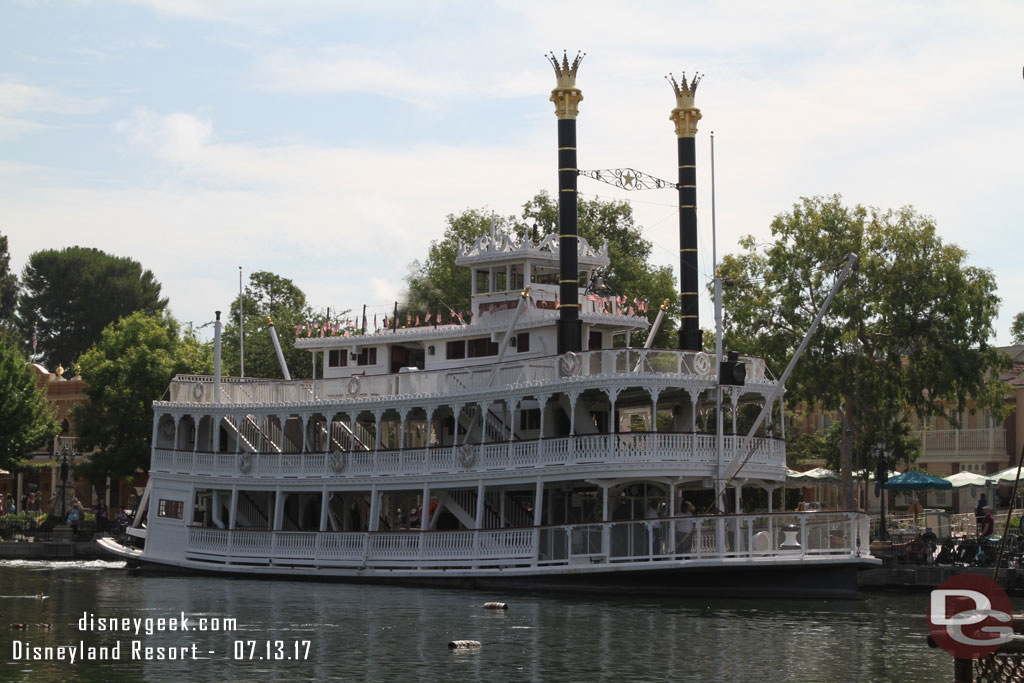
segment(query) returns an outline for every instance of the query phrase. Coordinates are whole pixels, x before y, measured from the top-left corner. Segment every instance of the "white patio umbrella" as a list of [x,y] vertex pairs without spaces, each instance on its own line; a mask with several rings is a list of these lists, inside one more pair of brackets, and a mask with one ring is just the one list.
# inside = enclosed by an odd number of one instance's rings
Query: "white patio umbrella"
[[944,478],[952,484],[954,488],[960,488],[966,486],[974,486],[985,487],[990,477],[965,471],[962,471],[958,473]]
[[[985,476],[984,479],[993,480],[999,483],[1013,483],[1017,477],[1018,466],[1014,466],[1001,471]],[[1022,472],[1021,479],[1024,480],[1024,472]]]

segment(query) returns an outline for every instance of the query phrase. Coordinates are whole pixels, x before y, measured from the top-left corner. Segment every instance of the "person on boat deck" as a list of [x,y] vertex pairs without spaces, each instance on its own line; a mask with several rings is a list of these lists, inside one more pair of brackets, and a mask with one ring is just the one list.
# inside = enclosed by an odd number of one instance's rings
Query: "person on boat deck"
[[124,507],[120,507],[115,517],[116,521],[116,532],[119,534],[123,534],[128,522],[128,516]]
[[[661,538],[661,525],[660,521],[654,521],[649,523],[652,530],[652,554],[660,554],[663,552]],[[645,520],[660,520],[659,507],[659,502],[656,500],[652,500],[645,514]]]
[[994,532],[994,528],[995,520],[990,506],[986,505],[983,509],[983,517],[981,522],[981,526],[979,534],[980,538],[988,538],[992,536]]
[[680,502],[680,515],[683,519],[677,524],[677,552],[683,553],[687,553],[691,551],[696,523],[693,519],[695,508],[692,502],[685,500]]
[[413,518],[416,521],[411,521],[411,524],[419,524],[421,521],[427,523],[434,517],[438,504],[438,499],[432,496],[430,501],[429,512],[430,516],[427,520],[423,520],[422,513],[423,513],[423,509],[422,505],[418,506]]

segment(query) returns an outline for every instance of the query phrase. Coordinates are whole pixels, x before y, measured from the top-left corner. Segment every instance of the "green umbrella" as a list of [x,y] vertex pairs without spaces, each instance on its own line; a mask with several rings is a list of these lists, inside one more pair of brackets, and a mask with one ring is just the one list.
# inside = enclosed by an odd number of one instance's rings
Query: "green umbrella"
[[882,486],[886,489],[900,491],[911,491],[931,489],[953,489],[953,484],[947,480],[917,471],[910,471],[890,479]]

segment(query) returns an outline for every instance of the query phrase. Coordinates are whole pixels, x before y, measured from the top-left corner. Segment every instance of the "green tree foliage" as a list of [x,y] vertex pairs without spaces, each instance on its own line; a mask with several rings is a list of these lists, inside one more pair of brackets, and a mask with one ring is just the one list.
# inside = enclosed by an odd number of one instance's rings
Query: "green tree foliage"
[[13,322],[18,290],[17,276],[10,270],[10,256],[8,250],[8,238],[0,233],[0,333]]
[[211,374],[213,368],[212,345],[201,343],[189,335],[180,336],[178,323],[167,313],[148,314],[138,311],[110,324],[101,334],[101,339],[81,356],[81,374],[87,385],[85,392],[89,400],[77,406],[72,413],[82,452],[88,452],[96,448],[82,474],[94,482],[108,475],[115,477],[130,475],[148,466],[153,419],[152,402],[165,394],[172,378],[177,374]]
[[43,446],[61,430],[46,399],[45,391],[37,385],[33,371],[27,361],[14,344],[0,336],[0,469],[16,466],[31,452]]
[[1011,327],[1011,332],[1013,343],[1019,345],[1024,345],[1024,312],[1019,312],[1014,318]]
[[838,412],[841,418],[839,458],[848,506],[852,500],[851,468],[874,467],[873,454],[880,443],[896,459],[910,461],[918,450],[910,434],[910,416],[942,415],[955,425],[970,395],[998,418],[1005,414],[1005,386],[994,371],[1006,365],[1004,355],[988,345],[999,303],[992,272],[965,265],[965,250],[941,241],[932,220],[907,207],[896,211],[844,206],[839,196],[803,198],[790,212],[777,216],[771,226],[774,242],[760,247],[751,236],[740,242],[745,252],[725,257],[721,272],[733,284],[724,290],[726,347],[763,355],[778,376],[785,367],[835,281],[847,253],[860,256],[860,272],[844,284],[787,386],[788,401]]
[[[312,373],[312,358],[310,352],[294,348],[296,324],[304,326],[315,317],[307,303],[305,294],[289,279],[264,270],[251,273],[244,295],[244,330],[245,376],[261,378],[284,378],[267,325],[267,317],[271,318],[274,323],[290,374],[293,378],[310,377]],[[237,297],[232,303],[224,328],[222,342],[223,368],[226,375],[240,376],[239,332],[238,323],[239,301]]]
[[75,246],[59,250],[43,250],[31,255],[22,275],[22,290],[18,302],[18,318],[24,338],[31,339],[34,325],[38,325],[38,349],[44,365],[51,368],[59,363],[69,367],[84,351],[99,340],[102,332],[109,324],[136,311],[152,314],[165,308],[168,300],[160,297],[161,286],[152,273],[130,258],[113,256],[96,249]]
[[[650,300],[649,318],[652,322],[662,301],[669,299],[670,309],[655,340],[655,347],[674,347],[674,330],[678,321],[678,296],[671,267],[653,267],[647,263],[654,245],[643,237],[642,229],[635,224],[631,207],[627,202],[580,199],[578,203],[579,233],[597,248],[607,240],[611,265],[602,273],[608,289],[603,294],[619,294]],[[425,260],[413,263],[407,280],[409,291],[408,309],[414,313],[446,312],[450,308],[461,312],[469,309],[471,298],[470,270],[455,265],[459,240],[467,244],[490,231],[491,215],[483,210],[468,209],[458,214],[449,214],[443,239],[432,242]],[[558,205],[547,193],[541,192],[524,204],[520,216],[495,217],[498,225],[517,240],[535,234],[538,240],[550,234],[558,234]]]

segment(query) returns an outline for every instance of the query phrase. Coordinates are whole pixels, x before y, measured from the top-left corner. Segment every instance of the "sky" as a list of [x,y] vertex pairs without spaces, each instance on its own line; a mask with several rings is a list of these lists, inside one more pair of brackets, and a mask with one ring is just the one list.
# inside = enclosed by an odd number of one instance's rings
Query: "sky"
[[[713,274],[710,135],[714,131],[717,254],[735,253],[744,234],[768,243],[770,221],[804,196],[841,194],[847,203],[895,209],[909,204],[935,219],[941,238],[969,251],[968,264],[993,270],[1003,302],[994,342],[1007,345],[1012,316],[1024,310],[1024,280],[1016,247],[1024,205],[1022,113],[1024,109],[1024,2],[798,2],[626,2],[260,0],[4,0],[0,6],[0,232],[8,236],[13,270],[20,272],[32,252],[81,245],[132,258],[155,273],[177,319],[200,327],[237,297],[239,275],[265,269],[294,280],[314,307],[387,312],[403,295],[403,278],[445,229],[445,216],[471,207],[511,215],[541,189],[557,195],[556,123],[549,97],[556,80],[545,53],[586,51],[576,82],[584,94],[577,126],[581,169],[631,167],[668,180],[675,177],[676,139],[669,115],[676,102],[665,75],[703,73],[696,100],[703,114],[697,138],[701,284]],[[582,196],[629,200],[658,265],[679,267],[677,202],[673,191],[625,192],[581,178]],[[705,294],[701,304],[701,327],[713,327],[713,311]]]

